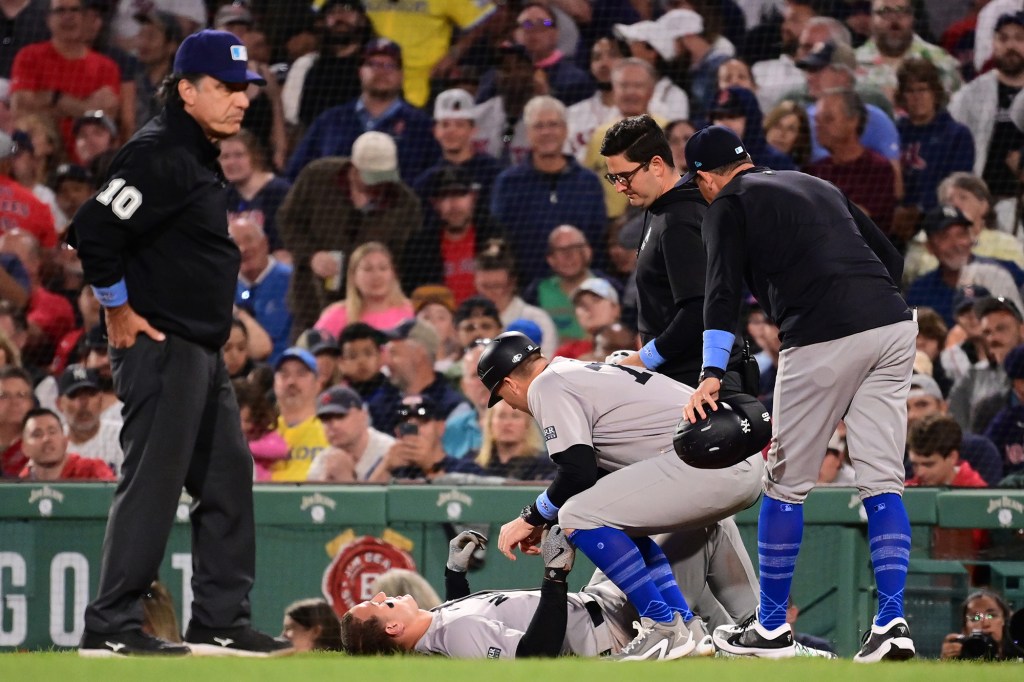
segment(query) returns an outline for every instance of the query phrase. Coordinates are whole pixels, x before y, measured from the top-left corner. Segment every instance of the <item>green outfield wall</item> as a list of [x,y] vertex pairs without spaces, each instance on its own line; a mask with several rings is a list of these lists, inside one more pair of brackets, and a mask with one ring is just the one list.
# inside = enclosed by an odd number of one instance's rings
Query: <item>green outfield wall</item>
[[[373,578],[388,567],[415,566],[443,595],[443,574],[449,536],[467,526],[497,537],[498,528],[540,492],[537,487],[357,486],[259,485],[255,491],[257,531],[257,580],[252,596],[254,625],[268,631],[279,632],[283,608],[294,599],[327,594],[337,601],[366,599]],[[0,485],[0,650],[73,647],[81,636],[83,610],[97,584],[105,520],[114,489],[113,484],[61,484],[14,483]],[[970,572],[984,564],[993,584],[1021,608],[1024,604],[1024,491],[986,490],[966,491],[908,490],[905,497],[915,536],[907,594],[908,616],[922,652],[938,651],[935,639],[951,629],[957,605],[968,590]],[[875,608],[865,518],[855,490],[843,488],[815,490],[805,505],[805,541],[794,581],[794,600],[803,608],[798,629],[831,639],[842,654],[853,654]],[[191,562],[187,496],[182,497],[160,576],[172,594],[180,619],[189,619]],[[538,584],[540,559],[525,556],[511,563],[491,547],[469,578],[474,589],[528,587]],[[935,529],[990,529],[991,554],[954,559],[934,557]],[[756,558],[757,505],[736,517],[749,551]],[[581,559],[572,575],[574,589],[584,585],[593,567]]]

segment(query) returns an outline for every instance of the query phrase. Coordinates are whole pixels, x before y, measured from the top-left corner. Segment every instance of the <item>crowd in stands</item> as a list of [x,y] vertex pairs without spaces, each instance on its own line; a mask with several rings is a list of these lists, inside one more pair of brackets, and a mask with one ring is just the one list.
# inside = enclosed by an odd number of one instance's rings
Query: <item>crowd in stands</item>
[[[73,250],[64,244],[78,207],[107,185],[106,170],[122,143],[161,111],[160,89],[182,37],[207,26],[234,33],[267,87],[251,86],[243,131],[220,144],[231,236],[241,251],[235,322],[224,350],[259,482],[544,481],[554,473],[534,421],[502,404],[492,409],[474,370],[481,342],[511,328],[526,333],[549,354],[600,362],[616,349],[637,349],[636,257],[644,239],[644,217],[607,183],[600,145],[610,124],[646,113],[665,129],[679,173],[686,170],[683,148],[693,132],[710,123],[734,129],[759,166],[810,173],[835,183],[877,223],[906,257],[903,290],[919,314],[918,369],[908,402],[908,486],[1024,486],[1024,184],[1024,3],[1017,0],[592,0],[401,2],[318,0],[311,3],[100,0],[0,1],[0,453],[3,477],[116,479],[123,457],[118,437],[121,418],[100,311]],[[746,329],[761,370],[760,399],[770,408],[781,343],[778,330],[750,298]],[[822,467],[822,482],[850,483],[849,455],[841,424]]]

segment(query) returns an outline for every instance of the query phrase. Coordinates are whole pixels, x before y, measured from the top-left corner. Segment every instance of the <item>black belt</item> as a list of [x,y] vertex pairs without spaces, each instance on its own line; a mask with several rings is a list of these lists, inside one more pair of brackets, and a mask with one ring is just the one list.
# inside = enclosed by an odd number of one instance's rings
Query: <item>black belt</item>
[[588,612],[594,626],[597,627],[604,624],[604,618],[602,610],[599,604],[596,601],[584,600],[584,606]]
[[[583,604],[589,615],[595,628],[601,627],[604,623],[604,617],[603,612],[598,602],[590,600],[585,600]],[[598,656],[605,656],[610,655],[612,649],[608,649],[599,653]]]

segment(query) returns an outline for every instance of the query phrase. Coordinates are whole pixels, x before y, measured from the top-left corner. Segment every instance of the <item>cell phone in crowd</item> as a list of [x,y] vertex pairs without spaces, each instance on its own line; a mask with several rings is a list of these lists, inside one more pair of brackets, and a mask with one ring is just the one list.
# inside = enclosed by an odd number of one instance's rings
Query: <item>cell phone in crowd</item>
[[397,434],[401,437],[413,435],[418,435],[419,431],[417,424],[410,422],[402,422],[397,427]]

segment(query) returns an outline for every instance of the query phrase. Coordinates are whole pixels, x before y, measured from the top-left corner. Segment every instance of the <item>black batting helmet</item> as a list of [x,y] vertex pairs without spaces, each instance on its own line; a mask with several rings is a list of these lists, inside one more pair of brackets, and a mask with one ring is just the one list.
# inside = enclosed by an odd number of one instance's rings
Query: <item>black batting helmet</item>
[[506,377],[529,356],[540,351],[540,347],[525,335],[518,332],[506,332],[497,336],[488,343],[478,362],[477,373],[479,378],[490,392],[491,396],[487,407],[491,407],[502,400],[496,392]]
[[746,459],[763,448],[771,439],[771,423],[768,411],[756,398],[746,394],[737,394],[718,401],[718,411],[707,410],[708,417],[691,424],[685,417],[678,423],[673,442],[676,453],[687,465],[702,469],[717,469],[730,467]]

